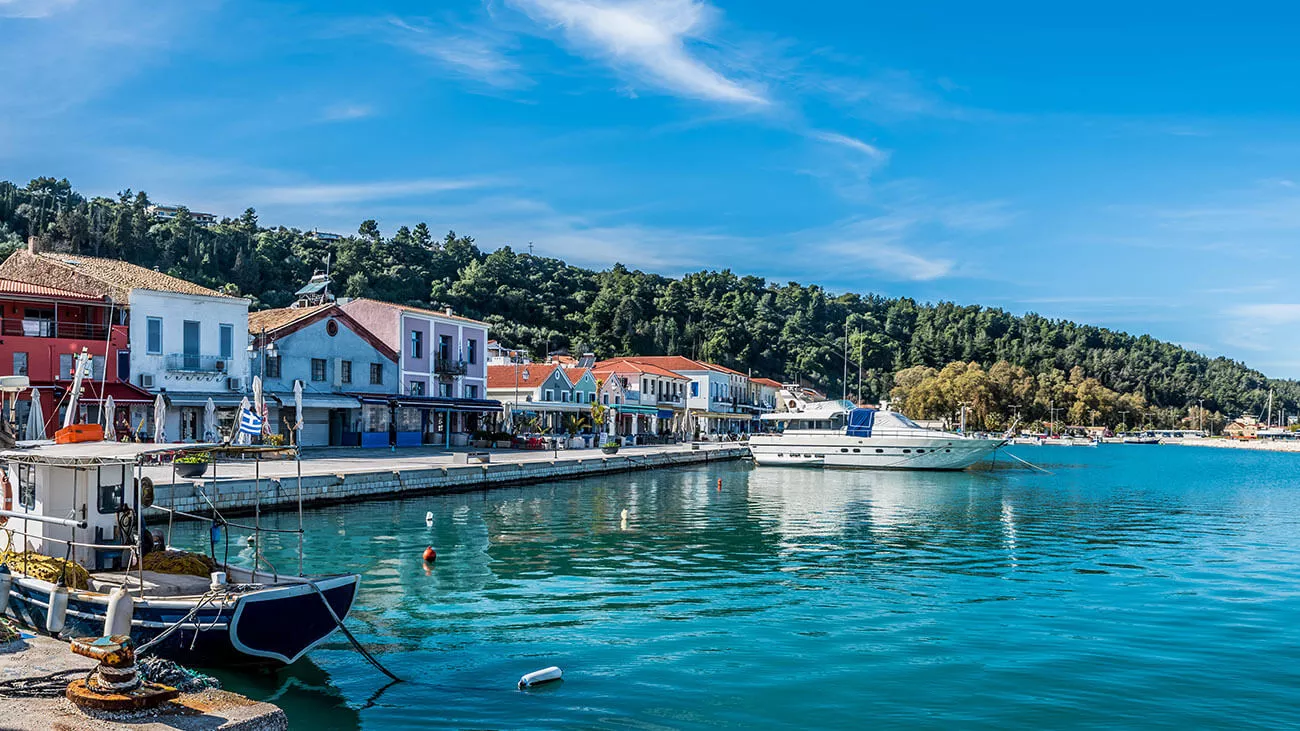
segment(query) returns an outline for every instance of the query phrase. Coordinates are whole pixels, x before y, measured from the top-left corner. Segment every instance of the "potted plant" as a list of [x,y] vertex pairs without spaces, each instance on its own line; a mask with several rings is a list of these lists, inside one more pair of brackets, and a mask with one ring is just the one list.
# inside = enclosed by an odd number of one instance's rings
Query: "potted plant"
[[617,438],[607,436],[605,440],[601,444],[600,448],[603,453],[611,455],[617,454],[621,445]]
[[570,414],[565,417],[564,422],[565,431],[568,435],[567,448],[582,448],[586,443],[576,435],[586,427],[588,423],[586,418],[579,414]]
[[495,447],[499,449],[506,449],[512,447],[512,436],[509,432],[499,431],[492,434],[492,439]]
[[491,434],[485,430],[480,429],[473,432],[473,436],[472,445],[476,448],[482,449],[491,446]]
[[205,474],[211,461],[210,453],[206,452],[190,452],[174,458],[174,464],[177,475],[183,478],[198,478]]

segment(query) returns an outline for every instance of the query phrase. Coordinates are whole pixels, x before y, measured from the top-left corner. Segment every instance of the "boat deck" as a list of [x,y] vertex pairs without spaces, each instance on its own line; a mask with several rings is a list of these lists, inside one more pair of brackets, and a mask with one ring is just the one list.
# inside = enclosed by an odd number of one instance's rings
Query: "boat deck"
[[[145,570],[143,574],[143,595],[149,597],[195,597],[204,595],[210,588],[210,578],[190,575],[166,574]],[[134,571],[97,571],[90,575],[89,587],[92,591],[108,593],[119,586],[125,585],[130,594],[141,596],[141,573]]]

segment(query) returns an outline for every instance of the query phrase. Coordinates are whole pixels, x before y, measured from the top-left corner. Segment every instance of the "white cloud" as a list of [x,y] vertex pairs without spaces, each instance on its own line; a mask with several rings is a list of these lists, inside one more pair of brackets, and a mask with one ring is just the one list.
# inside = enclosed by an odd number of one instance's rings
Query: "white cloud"
[[1254,304],[1238,305],[1228,309],[1226,313],[1231,316],[1259,324],[1272,326],[1293,324],[1300,321],[1300,304],[1292,303],[1270,303],[1266,304]]
[[44,18],[55,14],[76,4],[77,0],[0,0],[0,17],[23,18]]
[[417,179],[415,180],[383,181],[360,183],[287,185],[254,188],[241,193],[245,198],[265,205],[319,205],[352,202],[392,200],[418,195],[456,191],[486,186],[487,181],[470,179]]
[[465,29],[455,33],[436,30],[430,26],[397,18],[389,18],[381,32],[386,42],[433,60],[443,67],[457,74],[492,87],[512,89],[530,86],[533,82],[523,74],[520,66],[501,49],[507,43],[503,37],[485,28]]
[[375,114],[375,110],[371,105],[346,103],[337,103],[324,108],[322,115],[323,121],[350,121],[370,117]]
[[946,276],[953,271],[954,262],[944,258],[926,258],[895,243],[892,237],[864,237],[850,240],[832,242],[822,247],[822,255],[829,258],[826,263],[839,267],[861,264],[888,277],[912,281],[928,281]]
[[512,0],[514,4],[536,21],[561,28],[572,50],[580,55],[593,57],[640,82],[651,84],[676,95],[713,102],[750,106],[763,106],[770,103],[762,89],[729,78],[702,59],[697,51],[707,39],[707,33],[718,13],[711,5],[695,0]]
[[843,146],[861,153],[876,161],[882,161],[887,160],[889,153],[875,146],[853,137],[833,132],[813,132],[812,137],[818,140],[832,144]]

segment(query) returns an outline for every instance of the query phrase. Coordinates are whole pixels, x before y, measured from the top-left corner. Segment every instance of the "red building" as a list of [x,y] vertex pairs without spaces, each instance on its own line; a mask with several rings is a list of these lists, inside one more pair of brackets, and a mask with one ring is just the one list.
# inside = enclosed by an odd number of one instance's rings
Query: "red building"
[[[7,279],[0,279],[0,375],[27,375],[34,388],[40,391],[43,417],[47,436],[60,426],[67,389],[71,383],[76,356],[86,349],[91,355],[93,379],[87,379],[80,402],[86,411],[78,420],[96,422],[102,418],[99,409],[102,397],[112,396],[124,419],[130,405],[148,404],[153,400],[151,394],[122,381],[130,375],[118,370],[129,368],[126,313],[110,304],[105,298]],[[16,422],[21,429],[27,422],[30,395],[24,393],[19,404]]]

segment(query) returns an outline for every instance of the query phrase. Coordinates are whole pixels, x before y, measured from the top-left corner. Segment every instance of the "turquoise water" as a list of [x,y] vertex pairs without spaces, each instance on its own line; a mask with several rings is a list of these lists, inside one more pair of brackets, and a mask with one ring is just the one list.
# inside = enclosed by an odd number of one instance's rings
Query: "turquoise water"
[[[603,728],[626,729],[899,728],[1273,728],[1300,724],[1300,456],[1195,448],[1108,445],[1097,448],[1023,447],[1014,452],[1053,471],[1051,475],[1024,470],[929,474],[755,468],[744,462],[456,495],[348,505],[309,512],[307,542],[312,570],[362,572],[362,593],[348,625],[391,669],[411,682],[390,686],[339,638],[288,670],[257,675],[225,675],[226,686],[283,705],[295,728]],[[526,693],[514,688],[521,674],[553,664],[565,669],[564,683]],[[177,543],[204,544],[203,526],[178,527]],[[266,552],[278,565],[291,566],[292,547],[268,544]],[[419,555],[431,543],[439,552],[436,568],[426,572]]]

